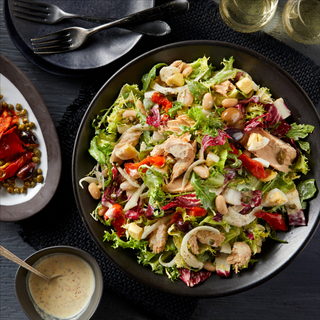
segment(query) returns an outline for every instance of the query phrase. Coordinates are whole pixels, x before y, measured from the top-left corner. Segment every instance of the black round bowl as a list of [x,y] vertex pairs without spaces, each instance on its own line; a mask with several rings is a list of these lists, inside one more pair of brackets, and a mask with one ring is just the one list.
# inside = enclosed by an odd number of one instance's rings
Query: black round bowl
[[137,58],[122,68],[102,87],[93,100],[81,123],[75,143],[72,169],[74,193],[81,216],[87,229],[99,248],[106,256],[131,277],[150,287],[173,294],[203,298],[216,297],[237,293],[251,288],[266,281],[284,269],[302,250],[311,238],[317,227],[319,220],[320,197],[318,192],[316,197],[310,201],[306,214],[307,226],[293,227],[287,232],[279,233],[279,237],[289,242],[287,244],[270,241],[265,242],[262,248],[262,253],[258,255],[259,262],[238,274],[232,274],[230,278],[221,278],[214,274],[204,282],[192,288],[188,288],[182,281],[171,282],[166,276],[157,275],[148,268],[137,263],[136,258],[132,250],[116,249],[111,248],[111,243],[102,242],[105,226],[93,220],[89,214],[97,205],[96,201],[90,196],[86,190],[79,187],[78,181],[88,173],[95,165],[95,161],[88,153],[90,141],[94,135],[94,130],[91,125],[93,120],[100,111],[111,106],[117,97],[123,84],[137,84],[141,87],[141,77],[151,69],[156,63],[163,62],[168,64],[178,59],[189,62],[204,56],[210,57],[210,62],[219,68],[222,60],[231,56],[235,58],[235,67],[243,69],[251,75],[256,83],[269,88],[275,99],[282,96],[292,113],[291,121],[315,126],[314,133],[308,138],[312,151],[309,157],[309,165],[311,169],[306,178],[312,178],[320,182],[320,169],[317,163],[320,156],[320,119],[311,101],[294,79],[277,65],[265,57],[248,49],[233,44],[214,41],[190,41],[171,44],[149,52]]

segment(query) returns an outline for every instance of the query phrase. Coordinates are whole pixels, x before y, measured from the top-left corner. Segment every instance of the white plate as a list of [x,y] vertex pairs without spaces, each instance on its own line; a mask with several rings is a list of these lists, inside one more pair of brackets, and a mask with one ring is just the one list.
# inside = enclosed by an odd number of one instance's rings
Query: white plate
[[39,142],[39,149],[41,152],[40,165],[44,178],[44,183],[39,183],[33,188],[28,188],[27,194],[9,194],[2,187],[0,191],[0,221],[18,221],[29,217],[35,214],[44,208],[52,198],[57,188],[60,179],[61,169],[61,154],[58,136],[53,122],[47,108],[44,103],[39,93],[24,73],[6,58],[0,54],[0,91],[3,96],[2,101],[15,105],[19,103],[27,110],[29,120],[35,123],[35,129],[33,130],[37,137]]

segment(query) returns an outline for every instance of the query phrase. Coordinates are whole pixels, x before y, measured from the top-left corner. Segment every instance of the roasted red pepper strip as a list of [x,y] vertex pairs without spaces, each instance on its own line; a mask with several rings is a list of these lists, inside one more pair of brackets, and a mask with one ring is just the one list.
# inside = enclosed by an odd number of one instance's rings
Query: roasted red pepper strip
[[230,143],[230,148],[231,146],[232,151],[228,151],[231,153],[237,155],[239,154],[239,150],[237,149]]
[[201,217],[206,215],[207,212],[208,211],[200,207],[188,207],[186,208],[185,208],[187,215],[197,217]]
[[[138,170],[139,167],[143,165],[147,165],[149,166],[154,165],[158,167],[162,167],[166,162],[165,158],[161,156],[157,156],[153,157],[148,157],[138,163],[125,163],[125,169],[127,173],[131,176],[132,176],[132,171]],[[144,172],[146,171],[145,169]]]
[[0,181],[2,181],[9,178],[14,176],[19,169],[26,164],[30,162],[31,162],[33,155],[34,155],[32,151],[29,151],[25,153],[16,160],[10,163],[11,164],[6,164],[2,167],[0,167]]
[[273,213],[269,213],[262,210],[261,210],[257,212],[256,211],[255,216],[264,220],[269,224],[271,229],[274,230],[286,231],[287,229],[287,227],[281,214]]
[[242,165],[254,176],[259,179],[262,179],[267,177],[268,175],[266,171],[264,169],[262,164],[258,161],[252,159],[243,153],[237,158],[240,159],[242,161]]
[[20,139],[16,133],[12,130],[11,129],[3,133],[1,140],[0,138],[0,159],[7,157],[10,157],[16,154],[18,155],[19,154],[25,151],[22,145],[22,143]]
[[171,218],[169,223],[170,225],[177,222],[178,221],[182,219],[182,215],[180,211],[176,211]]
[[9,127],[13,125],[18,122],[19,122],[19,118],[16,115],[15,111],[11,110],[12,116],[10,115],[9,114],[7,110],[4,110],[0,116],[0,140],[1,138],[3,133],[7,131]]
[[165,110],[166,114],[168,111],[172,106],[172,102],[169,100],[162,94],[158,92],[156,92],[152,94],[151,101],[155,103],[156,103],[161,106]]
[[123,227],[123,225],[127,223],[124,213],[120,204],[114,204],[105,212],[104,217],[105,220],[110,219],[111,219],[111,223],[115,229],[117,233],[118,236],[121,237],[125,235],[125,231],[126,231]]

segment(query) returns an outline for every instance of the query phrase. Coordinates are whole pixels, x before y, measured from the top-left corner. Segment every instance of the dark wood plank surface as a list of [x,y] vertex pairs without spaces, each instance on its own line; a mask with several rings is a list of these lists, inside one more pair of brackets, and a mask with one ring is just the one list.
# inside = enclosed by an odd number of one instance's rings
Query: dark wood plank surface
[[[200,300],[197,308],[190,320],[225,320],[229,319],[246,320],[250,319],[269,320],[281,319],[286,320],[316,320],[320,319],[320,274],[319,270],[320,260],[320,228],[316,233],[301,254],[282,272],[267,282],[255,288],[240,294],[221,298]],[[1,1],[0,31],[1,43],[1,53],[18,66],[31,80],[43,98],[52,116],[54,123],[57,125],[66,109],[78,95],[82,83],[82,79],[66,78],[46,73],[29,62],[17,49],[11,41],[7,33],[3,17],[3,1]],[[22,320],[27,319],[20,307],[15,296],[14,287],[14,279],[17,267],[14,263],[0,256],[0,319],[7,320],[7,319]],[[109,319],[126,319],[145,320],[153,319],[138,305],[134,305],[120,297],[105,291],[102,301],[92,320]],[[17,224],[0,222],[0,243],[15,254],[24,259],[34,252],[34,249],[24,242],[17,233]],[[305,46],[294,43],[294,47],[314,60],[320,66],[320,55],[319,46]],[[281,37],[281,32],[274,36]],[[320,104],[316,109],[320,110]]]

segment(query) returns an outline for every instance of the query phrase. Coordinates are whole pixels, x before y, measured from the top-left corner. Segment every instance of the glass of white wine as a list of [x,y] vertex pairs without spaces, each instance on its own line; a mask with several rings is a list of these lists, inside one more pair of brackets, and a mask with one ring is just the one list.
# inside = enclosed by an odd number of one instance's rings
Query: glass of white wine
[[295,40],[302,43],[307,44],[313,44],[320,43],[320,0],[289,0],[286,4],[284,8],[282,17],[283,25],[287,33]]
[[255,32],[259,30],[265,26],[272,18],[276,10],[278,4],[278,0],[220,0],[219,6],[219,10],[222,18],[226,23],[230,27],[236,31],[246,33]]

